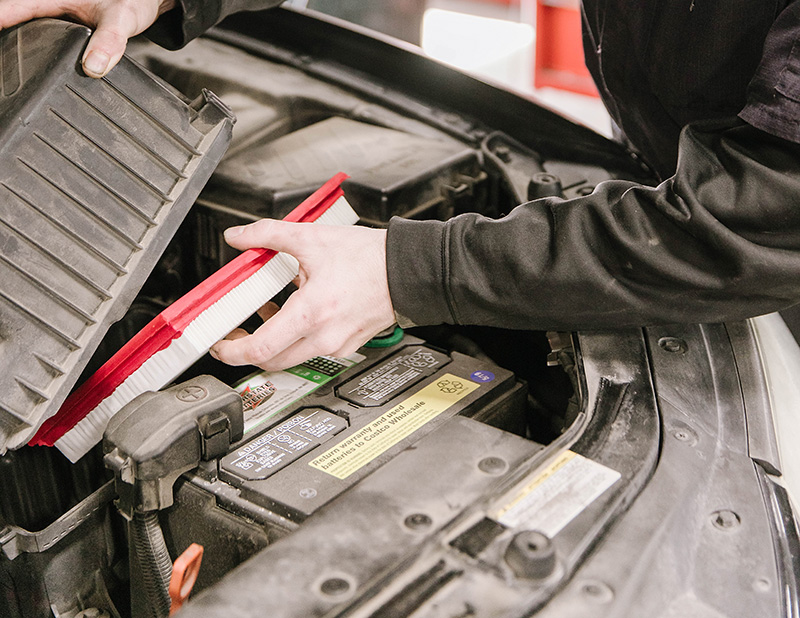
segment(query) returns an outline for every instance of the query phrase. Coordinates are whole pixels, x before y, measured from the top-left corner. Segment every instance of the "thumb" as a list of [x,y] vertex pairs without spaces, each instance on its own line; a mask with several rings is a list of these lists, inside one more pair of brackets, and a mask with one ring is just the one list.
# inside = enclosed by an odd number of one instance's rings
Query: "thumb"
[[83,70],[88,76],[98,78],[104,76],[118,63],[125,51],[128,39],[142,32],[153,23],[160,14],[174,7],[174,0],[139,0],[135,3],[113,3],[109,6],[99,6],[97,12],[86,21],[94,22],[95,28],[90,38],[82,59]]
[[320,226],[304,223],[293,223],[269,219],[263,219],[251,224],[230,228],[224,231],[225,240],[232,247],[242,250],[253,248],[267,248],[288,253],[297,257],[297,253],[308,243],[311,235],[317,236]]
[[99,78],[104,76],[117,64],[124,53],[128,38],[128,34],[123,34],[112,28],[100,24],[91,36],[82,59],[82,65],[85,73],[90,77]]

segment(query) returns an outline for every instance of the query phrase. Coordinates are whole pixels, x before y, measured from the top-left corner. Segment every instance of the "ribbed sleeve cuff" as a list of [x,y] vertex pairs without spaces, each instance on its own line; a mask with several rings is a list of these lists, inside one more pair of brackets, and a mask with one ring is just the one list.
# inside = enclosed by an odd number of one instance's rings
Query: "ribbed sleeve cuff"
[[407,324],[428,325],[453,322],[446,295],[446,254],[444,247],[446,236],[446,224],[439,221],[416,221],[393,217],[389,223],[387,238],[387,271],[390,294],[396,314]]

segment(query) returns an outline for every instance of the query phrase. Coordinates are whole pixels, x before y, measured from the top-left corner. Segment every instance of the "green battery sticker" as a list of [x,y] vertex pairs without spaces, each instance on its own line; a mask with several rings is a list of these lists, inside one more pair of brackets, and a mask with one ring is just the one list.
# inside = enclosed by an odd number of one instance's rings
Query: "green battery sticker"
[[242,396],[244,407],[244,433],[247,434],[264,423],[284,409],[365,359],[365,355],[354,353],[346,357],[317,357],[297,366],[277,372],[259,372],[249,376],[233,387]]

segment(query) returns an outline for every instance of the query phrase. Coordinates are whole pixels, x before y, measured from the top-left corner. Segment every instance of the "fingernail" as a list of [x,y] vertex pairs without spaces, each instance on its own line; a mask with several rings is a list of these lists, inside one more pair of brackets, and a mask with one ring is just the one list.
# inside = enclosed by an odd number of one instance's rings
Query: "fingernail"
[[99,51],[91,51],[86,57],[83,62],[84,71],[90,76],[103,76],[107,70],[110,61],[110,57],[104,53]]
[[237,226],[235,227],[229,228],[224,231],[224,236],[226,240],[232,239],[242,234],[244,230],[244,226]]
[[219,360],[218,354],[217,353],[215,349],[216,348],[212,346],[209,350],[209,353],[214,359]]

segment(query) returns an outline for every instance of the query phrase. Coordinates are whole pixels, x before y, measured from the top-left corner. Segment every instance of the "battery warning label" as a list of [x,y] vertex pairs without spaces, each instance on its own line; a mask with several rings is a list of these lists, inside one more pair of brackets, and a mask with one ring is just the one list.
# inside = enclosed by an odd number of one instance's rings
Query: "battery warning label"
[[310,462],[309,465],[340,479],[344,479],[426,424],[460,400],[479,388],[478,384],[451,374],[445,374],[440,378],[409,397]]
[[515,493],[510,501],[495,512],[493,518],[510,528],[523,528],[537,530],[552,538],[602,494],[622,477],[620,473],[572,451],[565,451],[530,482],[526,484]]

